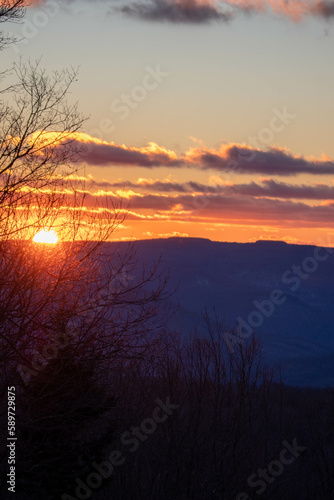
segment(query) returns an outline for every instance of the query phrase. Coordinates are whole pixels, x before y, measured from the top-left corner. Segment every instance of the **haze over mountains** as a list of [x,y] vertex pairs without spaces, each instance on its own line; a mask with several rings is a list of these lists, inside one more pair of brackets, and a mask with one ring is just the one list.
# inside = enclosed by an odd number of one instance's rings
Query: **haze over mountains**
[[[169,285],[177,290],[171,301],[180,305],[169,326],[174,327],[187,336],[196,328],[205,336],[203,316],[204,308],[215,309],[226,321],[229,326],[235,325],[238,318],[248,322],[250,313],[258,312],[250,318],[255,322],[262,317],[262,325],[254,328],[254,335],[261,340],[266,361],[272,366],[282,365],[283,381],[292,385],[323,387],[334,384],[334,311],[333,307],[334,293],[334,252],[330,249],[318,249],[314,246],[290,245],[283,242],[263,241],[247,244],[214,242],[204,239],[181,238],[138,241],[134,244],[137,252],[138,262],[149,266],[162,255],[162,267],[170,272]],[[268,300],[274,290],[280,291],[276,305],[269,306]]]

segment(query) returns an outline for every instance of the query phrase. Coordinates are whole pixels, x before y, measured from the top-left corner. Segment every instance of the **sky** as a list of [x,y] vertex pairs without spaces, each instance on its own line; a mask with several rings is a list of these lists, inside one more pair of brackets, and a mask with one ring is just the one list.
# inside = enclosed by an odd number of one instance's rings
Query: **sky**
[[42,58],[41,64],[50,71],[67,67],[78,67],[78,80],[72,88],[69,101],[78,101],[80,110],[88,119],[75,139],[83,148],[77,176],[87,179],[87,205],[122,198],[126,219],[114,237],[121,240],[183,236],[207,238],[218,241],[250,242],[262,239],[283,240],[289,243],[334,245],[334,101],[333,97],[334,79],[334,2],[318,0],[89,0],[46,0],[32,2],[21,25],[11,25],[10,30],[20,36],[21,41],[2,53],[2,64],[9,67],[13,60]]

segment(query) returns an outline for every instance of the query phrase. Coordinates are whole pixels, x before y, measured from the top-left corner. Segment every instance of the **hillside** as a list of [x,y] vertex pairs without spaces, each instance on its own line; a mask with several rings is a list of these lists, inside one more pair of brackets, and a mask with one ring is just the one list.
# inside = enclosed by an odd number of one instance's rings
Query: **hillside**
[[[260,241],[250,244],[213,242],[205,239],[179,238],[166,239],[138,241],[135,245],[139,262],[143,262],[148,266],[162,255],[162,268],[169,271],[171,288],[178,287],[172,300],[180,307],[169,325],[181,330],[184,335],[188,335],[196,327],[205,334],[202,314],[205,308],[216,308],[217,312],[226,319],[227,325],[235,325],[238,317],[247,321],[250,314],[259,310],[254,303],[268,300],[273,290],[280,290],[285,300],[283,304],[276,305],[270,317],[265,317],[262,313],[263,325],[253,328],[255,335],[261,339],[266,359],[271,365],[282,364],[284,379],[288,384],[299,385],[326,386],[334,384],[334,311],[333,307],[334,291],[334,258],[332,252],[328,253],[326,260],[319,261],[314,258],[315,247],[311,246],[289,245],[283,242]],[[327,250],[321,248],[316,255],[321,259],[325,259]],[[298,278],[296,269],[304,264],[300,271],[302,278]]]

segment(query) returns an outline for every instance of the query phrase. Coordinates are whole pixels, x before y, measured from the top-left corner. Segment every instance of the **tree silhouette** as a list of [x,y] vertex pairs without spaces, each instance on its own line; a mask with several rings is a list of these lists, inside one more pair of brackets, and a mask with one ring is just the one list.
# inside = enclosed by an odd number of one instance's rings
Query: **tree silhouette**
[[[0,3],[0,23],[10,22],[12,23],[19,22],[23,18],[25,11],[24,6],[26,1],[22,0],[2,0]],[[15,43],[15,37],[9,36],[0,31],[0,51],[11,43]]]
[[[17,474],[17,498],[53,498],[73,482],[77,474],[84,471],[112,440],[115,423],[112,413],[118,396],[109,387],[111,371],[124,368],[124,360],[141,359],[151,355],[151,347],[156,343],[161,326],[159,315],[160,303],[168,296],[165,277],[158,271],[158,263],[150,269],[139,268],[131,243],[122,251],[113,246],[112,256],[108,242],[124,218],[121,202],[85,207],[87,187],[72,179],[85,152],[73,147],[73,139],[85,121],[75,104],[67,103],[68,93],[77,76],[73,69],[48,75],[38,62],[15,64],[7,86],[1,94],[0,111],[0,373],[3,420],[6,428],[6,387],[15,385],[18,397],[17,414],[18,457]],[[18,21],[23,14],[23,2],[1,2],[0,21]],[[33,242],[35,233],[44,228],[57,230],[60,240],[58,244],[51,247]],[[6,443],[1,440],[1,498],[7,495],[6,473],[7,469]]]

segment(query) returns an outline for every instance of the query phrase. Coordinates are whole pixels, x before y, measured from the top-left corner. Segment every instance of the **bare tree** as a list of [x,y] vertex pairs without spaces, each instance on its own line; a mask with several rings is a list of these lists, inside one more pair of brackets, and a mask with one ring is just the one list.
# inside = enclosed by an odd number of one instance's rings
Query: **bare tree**
[[[79,151],[72,148],[72,138],[82,125],[84,121],[77,108],[77,104],[68,105],[66,97],[76,77],[75,70],[56,72],[50,76],[42,69],[39,62],[25,64],[21,62],[13,67],[14,69],[11,82],[0,103],[0,237],[12,237],[14,233],[35,225],[37,229],[41,226],[41,221],[51,215],[50,209],[43,210],[43,207],[65,201],[63,194],[70,185],[66,177],[75,171],[75,164]],[[41,209],[34,212],[35,218],[28,208],[37,204]],[[21,208],[20,217],[17,216],[17,208]]]
[[[24,7],[25,3],[25,0],[0,0],[0,23],[10,22],[15,23],[20,22],[24,15],[25,11]],[[0,51],[11,43],[15,43],[16,39],[15,37],[6,35],[3,31],[0,31]]]
[[[142,498],[168,500],[173,498],[182,499],[235,499],[244,486],[241,480],[251,473],[262,457],[263,441],[267,436],[260,436],[263,423],[263,398],[271,408],[275,402],[267,397],[268,373],[261,359],[259,343],[253,340],[242,345],[232,354],[228,351],[223,337],[226,330],[223,322],[216,317],[210,317],[207,313],[206,318],[207,335],[206,339],[195,333],[190,340],[170,335],[165,347],[150,365],[138,364],[130,369],[129,378],[134,381],[129,389],[123,380],[122,385],[130,394],[130,398],[139,398],[139,409],[136,413],[137,424],[151,414],[151,406],[158,394],[162,399],[168,395],[172,403],[180,406],[135,453],[127,458],[129,465],[119,470],[110,484],[109,495],[116,499],[127,498]],[[131,424],[126,420],[124,430],[131,428]]]
[[[117,399],[107,384],[111,371],[123,370],[127,360],[144,359],[151,355],[160,331],[159,306],[168,295],[165,277],[159,273],[158,263],[150,269],[139,268],[131,243],[119,249],[115,243],[111,248],[109,242],[125,216],[120,200],[109,204],[86,207],[87,187],[72,180],[83,154],[73,143],[84,121],[75,104],[68,104],[68,93],[77,76],[75,69],[47,75],[38,62],[18,63],[9,75],[7,88],[1,93],[0,110],[0,362],[1,394],[5,397],[7,385],[16,385],[21,401],[17,430],[20,436],[21,484],[17,487],[22,498],[52,498],[81,470],[85,469],[112,437],[113,419],[111,413]],[[0,21],[20,20],[23,2],[1,2]],[[33,242],[33,236],[43,228],[56,230],[61,240],[53,248]],[[6,448],[1,448],[0,465],[6,468]],[[7,482],[0,482],[1,495],[6,495]],[[50,481],[51,470],[56,481]]]

